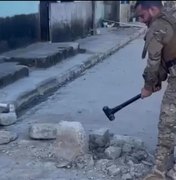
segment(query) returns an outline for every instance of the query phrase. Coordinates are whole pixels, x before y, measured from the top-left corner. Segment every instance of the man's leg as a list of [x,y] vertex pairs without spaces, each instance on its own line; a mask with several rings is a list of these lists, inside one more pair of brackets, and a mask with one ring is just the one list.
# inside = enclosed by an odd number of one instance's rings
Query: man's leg
[[[161,106],[159,123],[158,126],[158,142],[156,150],[155,158],[156,158],[155,162],[155,166],[152,174],[150,174],[146,180],[159,179],[165,179],[164,175],[168,169],[169,164],[171,158],[170,158],[173,153],[174,145],[174,131],[176,123],[176,79],[170,78],[169,77],[167,89],[164,94]],[[163,176],[162,178],[160,177]]]
[[160,120],[158,126],[158,142],[156,150],[156,169],[163,172],[168,170],[170,162],[170,158],[173,153],[174,148],[176,121],[176,78],[169,78],[168,83],[168,85],[164,94],[161,106],[160,116]]

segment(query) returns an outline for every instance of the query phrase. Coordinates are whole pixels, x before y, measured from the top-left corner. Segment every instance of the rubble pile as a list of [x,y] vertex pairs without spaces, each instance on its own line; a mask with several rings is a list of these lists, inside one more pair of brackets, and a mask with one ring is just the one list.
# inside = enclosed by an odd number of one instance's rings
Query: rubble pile
[[[52,146],[50,153],[52,156],[57,168],[77,169],[85,172],[94,171],[98,172],[106,177],[111,177],[112,179],[127,180],[138,180],[150,171],[153,166],[154,157],[145,150],[147,149],[144,145],[143,141],[138,138],[128,136],[116,135],[110,133],[108,129],[101,129],[89,132],[89,134],[86,133],[81,123],[77,122],[70,122],[62,121],[57,128],[57,136],[53,145]],[[32,136],[35,140],[40,134],[40,139],[44,138],[48,139],[52,131],[55,132],[56,126],[45,125],[41,125],[41,129],[39,123],[36,127],[34,124],[32,129],[35,129],[35,138]],[[54,137],[56,135],[54,132]],[[47,134],[48,132],[49,136]]]
[[143,142],[140,139],[128,136],[114,135],[110,133],[108,129],[100,129],[102,130],[95,131],[89,134],[89,148],[92,153],[94,161],[95,161],[95,167],[98,171],[102,171],[104,173],[121,180],[125,180],[140,179],[140,177],[144,176],[148,171],[150,171],[153,165],[153,156],[151,155],[147,152]]
[[[21,157],[23,153],[25,157],[29,157],[37,161],[45,162],[50,161],[56,168],[62,168],[74,170],[85,173],[90,176],[94,179],[98,178],[95,175],[101,176],[100,179],[128,180],[140,180],[144,176],[152,169],[154,163],[154,157],[149,153],[145,150],[147,149],[144,145],[143,141],[135,137],[119,135],[110,133],[108,129],[101,129],[93,131],[86,133],[81,123],[75,122],[62,121],[58,124],[46,123],[40,123],[34,124],[29,127],[29,132],[28,132],[30,139],[28,140],[20,140],[16,143],[19,145],[15,148],[9,148],[9,150],[12,154],[16,155],[19,150]],[[0,131],[4,134],[0,140],[0,144],[4,144],[8,143],[17,139],[17,135],[8,133],[5,131]]]

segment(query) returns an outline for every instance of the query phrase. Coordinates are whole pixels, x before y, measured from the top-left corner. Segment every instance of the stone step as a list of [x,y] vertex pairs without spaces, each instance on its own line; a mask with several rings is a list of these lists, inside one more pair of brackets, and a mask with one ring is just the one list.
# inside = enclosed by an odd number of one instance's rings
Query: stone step
[[11,62],[8,63],[4,62],[6,63],[0,63],[0,88],[4,87],[20,79],[29,75],[29,71],[28,67],[21,65],[17,65],[19,64]]
[[22,65],[27,65],[25,66],[32,67],[47,68],[51,66],[56,64],[62,60],[63,60],[78,53],[79,49],[79,44],[74,42],[57,43],[43,42],[37,42],[39,43],[35,43],[24,48],[22,48],[4,53],[1,56],[5,62],[17,62]]

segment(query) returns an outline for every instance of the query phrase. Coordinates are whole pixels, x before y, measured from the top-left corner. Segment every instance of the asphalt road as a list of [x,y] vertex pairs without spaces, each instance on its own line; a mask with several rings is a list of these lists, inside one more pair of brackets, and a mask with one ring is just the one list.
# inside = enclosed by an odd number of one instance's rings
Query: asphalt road
[[26,124],[31,124],[34,122],[59,122],[60,120],[75,121],[80,121],[87,131],[94,129],[104,128],[105,127],[110,129],[110,131],[114,133],[139,137],[144,141],[149,150],[154,150],[155,148],[157,137],[157,126],[160,108],[160,105],[164,89],[148,98],[143,100],[141,99],[116,113],[116,118],[114,122],[109,121],[102,111],[102,107],[106,105],[113,107],[125,101],[139,93],[143,85],[143,80],[142,76],[143,70],[146,64],[146,60],[141,60],[141,54],[144,42],[142,38],[139,38],[111,56],[101,63],[88,70],[80,77],[60,89],[52,96],[48,98],[48,100],[34,107],[21,117],[21,121],[10,128],[22,134],[26,132],[27,128]]

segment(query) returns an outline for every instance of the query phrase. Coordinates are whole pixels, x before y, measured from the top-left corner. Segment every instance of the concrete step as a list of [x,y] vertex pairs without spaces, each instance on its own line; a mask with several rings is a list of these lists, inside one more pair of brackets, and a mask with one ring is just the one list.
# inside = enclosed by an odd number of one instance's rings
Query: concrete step
[[21,65],[17,65],[17,63],[0,63],[0,88],[4,87],[20,79],[29,75],[29,71],[28,67]]
[[30,76],[22,79],[6,87],[0,89],[0,102],[3,103],[10,104],[14,105],[18,116],[20,116],[22,112],[28,108],[33,106],[43,101],[55,91],[67,83],[82,75],[82,73],[96,64],[103,61],[106,58],[111,55],[124,46],[144,33],[146,29],[136,29],[126,30],[126,35],[123,28],[121,33],[114,31],[110,33],[108,29],[109,34],[100,36],[98,35],[94,37],[90,37],[91,39],[82,40],[77,44],[80,53],[79,44],[80,43],[81,48],[87,50],[83,54],[79,53],[76,55],[67,59],[66,61],[62,61],[54,66],[50,67],[46,69],[36,68],[31,68]]
[[35,43],[26,47],[11,51],[1,54],[1,56],[5,62],[17,62],[22,65],[27,65],[25,66],[32,67],[47,68],[54,65],[63,60],[69,57],[73,56],[78,53],[79,49],[79,44],[75,42],[56,43],[44,42],[37,42],[39,43]]

